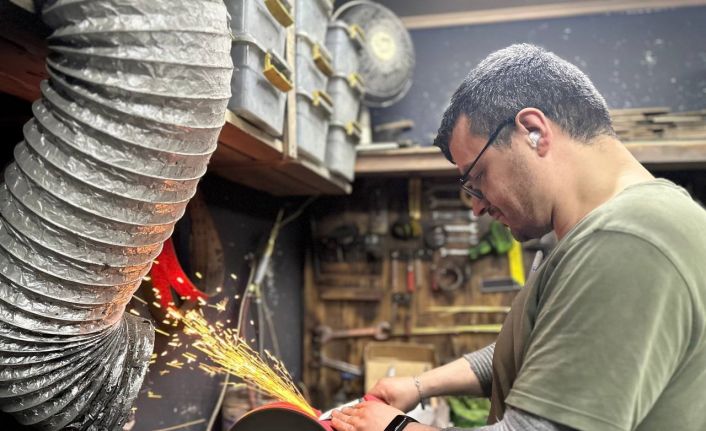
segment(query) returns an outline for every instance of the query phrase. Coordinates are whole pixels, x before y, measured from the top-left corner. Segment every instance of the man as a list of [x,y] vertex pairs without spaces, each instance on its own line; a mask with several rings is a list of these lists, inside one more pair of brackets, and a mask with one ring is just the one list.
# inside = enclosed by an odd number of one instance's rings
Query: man
[[489,424],[481,430],[706,430],[706,336],[706,212],[682,189],[665,180],[654,178],[615,137],[605,102],[584,73],[562,59],[533,45],[514,45],[490,55],[473,70],[454,94],[444,115],[435,144],[460,169],[462,187],[472,198],[475,214],[487,213],[508,226],[519,241],[537,238],[553,230],[560,241],[516,297],[496,344],[414,378],[383,378],[370,392],[388,403],[366,402],[334,414],[333,426],[341,431],[383,431],[390,423],[395,431],[419,431],[435,429],[397,417],[424,397],[457,393],[491,397]]

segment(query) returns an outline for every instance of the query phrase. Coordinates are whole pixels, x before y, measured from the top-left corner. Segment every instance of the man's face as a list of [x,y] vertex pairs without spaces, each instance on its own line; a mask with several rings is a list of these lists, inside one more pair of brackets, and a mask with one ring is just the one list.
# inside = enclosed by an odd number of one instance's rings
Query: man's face
[[[520,241],[539,237],[548,231],[546,227],[548,223],[544,223],[539,219],[534,198],[537,194],[535,176],[526,158],[532,156],[530,147],[520,142],[514,142],[509,146],[491,145],[480,157],[468,176],[472,189],[482,192],[483,200],[472,196],[473,210],[477,215],[488,214],[510,228],[514,237]],[[472,135],[470,131],[470,120],[465,116],[461,116],[454,127],[450,144],[450,152],[462,175],[476,158],[487,142],[488,137]],[[511,139],[520,140],[518,133],[512,133]]]

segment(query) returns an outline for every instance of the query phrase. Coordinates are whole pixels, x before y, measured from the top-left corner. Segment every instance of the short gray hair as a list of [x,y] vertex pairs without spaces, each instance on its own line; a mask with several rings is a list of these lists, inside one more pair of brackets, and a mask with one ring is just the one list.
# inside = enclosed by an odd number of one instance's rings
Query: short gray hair
[[[454,94],[444,114],[434,144],[440,148],[448,160],[453,162],[449,149],[451,134],[460,114],[465,114],[471,121],[471,133],[478,135],[488,135],[501,123],[515,116],[522,108],[531,107],[539,109],[551,120],[557,124],[572,138],[585,143],[602,134],[615,136],[606,103],[587,76],[576,67],[552,53],[531,44],[516,44],[490,54],[469,73]],[[506,144],[511,128],[507,127],[496,141],[499,145]]]

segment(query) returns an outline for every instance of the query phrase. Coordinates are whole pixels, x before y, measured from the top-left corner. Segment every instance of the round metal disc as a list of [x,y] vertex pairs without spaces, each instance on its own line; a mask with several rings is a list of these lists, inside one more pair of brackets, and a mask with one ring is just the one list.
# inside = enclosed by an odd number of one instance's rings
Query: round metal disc
[[361,50],[360,68],[359,72],[363,79],[365,87],[365,92],[363,103],[371,107],[384,107],[392,105],[403,97],[411,86],[413,69],[415,64],[415,54],[413,45],[409,34],[400,20],[392,11],[379,4],[363,0],[354,0],[345,4],[336,11],[334,18],[359,26],[365,31],[365,49]]
[[283,405],[283,403],[276,403],[258,408],[247,413],[234,424],[230,431],[253,431],[276,430],[307,431],[329,431],[321,424],[314,418],[307,414],[295,409],[293,406]]

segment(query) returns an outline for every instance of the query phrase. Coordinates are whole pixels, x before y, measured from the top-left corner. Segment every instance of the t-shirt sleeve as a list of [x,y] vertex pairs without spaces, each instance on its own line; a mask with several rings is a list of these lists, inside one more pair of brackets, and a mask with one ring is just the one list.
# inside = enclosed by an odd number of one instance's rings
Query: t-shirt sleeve
[[683,279],[672,263],[660,250],[644,239],[626,233],[599,231],[577,242],[559,262],[539,299],[539,309],[521,369],[506,402],[511,406],[580,430],[631,430],[637,426],[655,402],[682,360],[688,346],[692,313],[690,296]]

